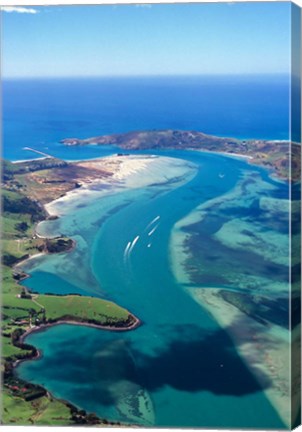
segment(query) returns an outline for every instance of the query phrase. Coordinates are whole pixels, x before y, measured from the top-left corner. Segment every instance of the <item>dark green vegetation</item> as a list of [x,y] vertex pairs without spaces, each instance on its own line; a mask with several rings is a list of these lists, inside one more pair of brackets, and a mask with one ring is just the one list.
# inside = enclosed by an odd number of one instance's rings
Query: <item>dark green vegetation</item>
[[57,253],[64,252],[69,250],[73,247],[73,243],[74,244],[72,240],[66,237],[59,237],[61,238],[51,239],[46,239],[46,248],[49,253]]
[[5,160],[2,163],[3,178],[5,181],[12,180],[15,174],[23,174],[40,170],[54,168],[63,167],[67,167],[68,163],[62,160],[52,157],[48,157],[50,158],[38,159],[34,160],[15,163]]
[[43,241],[34,237],[34,223],[44,218],[46,214],[42,207],[35,201],[19,193],[7,189],[3,189],[2,194],[2,213],[1,217],[2,229],[2,263],[7,266],[11,266],[29,257],[32,253],[43,250]]
[[62,140],[65,145],[71,146],[92,144],[105,145],[116,145],[124,149],[130,150],[161,149],[189,149],[230,153],[245,155],[251,157],[251,163],[267,167],[273,171],[279,178],[289,179],[290,173],[290,163],[291,165],[291,179],[294,181],[300,179],[301,168],[300,165],[300,145],[292,144],[291,149],[288,142],[257,140],[242,140],[212,136],[200,132],[192,131],[166,130],[155,130],[151,131],[137,131],[121,134],[116,134],[104,136],[100,136],[84,139],[71,138]]
[[159,149],[163,148],[180,149],[184,149],[191,148],[198,149],[205,145],[210,150],[216,150],[221,149],[222,144],[233,146],[235,151],[240,145],[240,141],[235,139],[225,139],[204,134],[200,132],[190,131],[168,130],[154,130],[152,131],[135,131],[122,134],[114,134],[105,136],[101,136],[84,139],[83,140],[74,138],[61,140],[63,143],[70,146],[79,145],[95,144],[104,145],[117,145],[123,148],[130,150]]
[[2,199],[3,213],[6,214],[12,213],[15,214],[25,213],[25,214],[29,215],[31,222],[35,222],[40,220],[46,216],[45,212],[41,206],[35,201],[27,197],[12,191],[8,190],[3,190]]
[[[126,330],[137,325],[139,321],[126,310],[111,302],[99,299],[74,295],[62,296],[33,294],[18,284],[27,275],[14,265],[39,252],[50,253],[66,252],[74,246],[74,241],[66,237],[51,239],[36,238],[34,226],[37,222],[43,220],[47,215],[40,201],[31,197],[40,194],[50,200],[57,195],[62,191],[45,182],[41,183],[31,177],[33,172],[43,173],[43,179],[47,174],[46,167],[66,169],[66,163],[57,160],[43,159],[44,160],[15,164],[6,161],[2,163],[4,175],[2,186],[2,205],[3,211],[1,216],[2,228],[2,319],[1,324],[2,340],[3,403],[2,420],[4,424],[38,425],[107,424],[106,420],[101,420],[94,415],[79,410],[67,402],[56,400],[42,387],[22,381],[14,373],[14,364],[18,361],[39,356],[36,348],[23,342],[23,335],[30,330],[42,329],[44,325],[50,325],[60,321],[69,321],[96,326],[113,330]],[[53,194],[48,195],[48,188],[52,188]],[[67,188],[76,187],[71,182]]]

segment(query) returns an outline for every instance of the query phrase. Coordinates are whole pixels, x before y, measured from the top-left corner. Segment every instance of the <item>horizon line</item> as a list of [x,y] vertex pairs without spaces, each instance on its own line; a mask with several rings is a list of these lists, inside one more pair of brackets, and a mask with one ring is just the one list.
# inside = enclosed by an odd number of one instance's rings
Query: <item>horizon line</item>
[[269,76],[273,75],[278,76],[290,76],[294,75],[290,71],[286,72],[274,72],[270,71],[268,72],[241,72],[219,73],[199,73],[167,74],[143,74],[135,75],[137,74],[117,75],[69,75],[64,75],[26,76],[2,76],[1,80],[31,80],[38,79],[36,80],[47,79],[102,79],[110,78],[114,79],[131,78],[160,78],[173,77],[177,78],[186,77],[209,77],[216,76],[214,77],[237,76]]

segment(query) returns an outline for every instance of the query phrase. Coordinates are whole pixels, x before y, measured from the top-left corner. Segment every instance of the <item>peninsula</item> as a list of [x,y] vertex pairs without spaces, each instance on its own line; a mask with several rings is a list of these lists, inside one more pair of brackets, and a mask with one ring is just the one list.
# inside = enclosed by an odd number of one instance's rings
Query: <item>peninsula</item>
[[236,156],[244,156],[248,158],[249,163],[265,167],[272,171],[273,175],[286,180],[296,181],[300,179],[301,172],[300,161],[300,154],[301,148],[299,144],[295,143],[290,143],[287,141],[263,140],[253,139],[242,140],[231,138],[226,138],[208,135],[197,131],[193,131],[169,130],[135,131],[126,133],[92,137],[87,139],[69,138],[64,139],[60,142],[68,146],[95,145],[114,145],[126,150],[155,150],[168,149],[189,150],[206,151],[230,154]]

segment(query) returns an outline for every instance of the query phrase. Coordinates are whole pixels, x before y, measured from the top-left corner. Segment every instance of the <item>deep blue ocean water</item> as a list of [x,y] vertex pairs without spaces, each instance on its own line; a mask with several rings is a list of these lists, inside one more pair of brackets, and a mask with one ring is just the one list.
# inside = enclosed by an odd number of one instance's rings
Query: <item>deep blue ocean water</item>
[[[285,425],[236,351],[235,345],[210,315],[182,290],[170,267],[168,253],[169,237],[175,223],[199,204],[232,191],[246,169],[259,174],[260,194],[262,181],[276,187],[267,195],[287,200],[287,188],[269,179],[264,170],[247,165],[243,162],[215,155],[184,152],[182,157],[198,165],[199,173],[194,179],[164,195],[150,195],[150,190],[130,194],[128,206],[118,207],[91,233],[85,233],[85,209],[79,210],[81,235],[93,238],[89,266],[107,297],[127,307],[144,321],[142,327],[133,332],[118,333],[71,326],[58,326],[30,336],[27,340],[43,350],[44,356],[39,361],[23,363],[17,370],[23,378],[43,384],[57,396],[68,399],[80,407],[114,420],[128,420],[139,411],[137,423],[144,425],[202,427],[281,428]],[[119,149],[112,147],[65,147],[58,141],[68,137],[86,137],[135,130],[172,128],[194,130],[221,136],[285,140],[289,138],[289,80],[285,76],[246,77],[198,77],[119,79],[8,81],[3,82],[4,156],[12,160],[32,158],[34,154],[22,149],[26,145],[65,159],[84,159],[116,153]],[[151,249],[139,241],[133,255],[133,275],[124,268],[123,253],[129,235],[134,236],[159,213],[163,220]],[[46,274],[44,265],[35,270],[25,284],[37,291],[48,292],[54,283],[56,292],[76,292],[71,281],[62,278],[59,271]],[[143,411],[150,403],[153,419]],[[169,156],[180,157],[177,151],[161,152]],[[104,209],[99,202],[100,219]],[[221,170],[226,174],[222,182],[220,175]]]
[[277,76],[243,76],[128,78],[30,80],[3,80],[3,156],[11,160],[17,160],[37,157],[34,153],[22,150],[26,145],[47,152],[55,156],[70,159],[77,159],[97,156],[110,153],[110,149],[89,148],[83,149],[67,149],[58,141],[68,137],[86,138],[91,136],[136,130],[164,129],[168,128],[201,131],[205,133],[221,136],[286,140],[289,136],[289,77]]

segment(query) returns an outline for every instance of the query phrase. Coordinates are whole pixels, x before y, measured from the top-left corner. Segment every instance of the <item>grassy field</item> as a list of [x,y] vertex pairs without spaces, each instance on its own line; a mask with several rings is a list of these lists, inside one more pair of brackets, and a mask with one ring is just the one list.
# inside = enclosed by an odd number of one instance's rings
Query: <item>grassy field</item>
[[15,191],[7,190],[9,189],[4,189],[2,192],[2,197],[4,198],[8,198],[14,201],[21,201],[23,197],[24,196]]
[[26,238],[24,239],[19,239],[15,240],[9,239],[3,239],[2,242],[2,246],[4,254],[7,253],[19,259],[29,254],[30,250],[34,250],[35,248],[32,241],[30,239]]
[[[26,329],[29,325],[31,315],[34,323],[36,318],[40,320],[45,317],[46,321],[55,321],[66,318],[83,322],[92,320],[101,325],[118,325],[124,322],[126,323],[129,317],[129,312],[125,309],[109,301],[91,297],[72,295],[63,296],[49,295],[31,295],[30,298],[20,298],[19,295],[21,288],[13,279],[8,284],[9,274],[5,276],[4,290],[2,297],[2,312],[3,316],[2,321],[2,330],[10,334],[17,328],[21,328]],[[2,356],[6,358],[17,353],[12,344],[10,339],[4,338],[5,350],[3,345]],[[13,347],[9,350],[8,345]],[[10,291],[9,287],[13,288]]]
[[37,411],[32,418],[34,424],[39,425],[49,425],[56,426],[54,425],[62,426],[71,424],[71,421],[69,420],[70,412],[68,408],[61,402],[57,400],[50,398],[42,397],[39,401],[39,405],[35,406],[35,408]]
[[49,425],[58,426],[71,425],[70,414],[69,408],[67,407],[61,402],[45,396],[30,402],[26,402],[22,398],[13,396],[5,389],[2,395],[3,403],[3,413],[2,420],[4,424],[9,425]]
[[61,296],[39,295],[36,300],[39,304],[43,305],[46,311],[46,319],[58,319],[65,316],[70,316],[84,320],[95,320],[103,324],[111,322],[127,320],[129,312],[122,308],[111,302],[100,299],[89,297],[76,296],[76,295]]
[[27,213],[21,216],[19,215],[9,214],[8,216],[2,215],[1,218],[1,223],[3,231],[8,239],[11,236],[13,239],[14,237],[23,236],[23,234],[20,230],[15,227],[22,222],[26,223],[29,227],[29,228],[25,230],[25,235],[31,235],[32,233],[32,229],[33,227],[31,222],[30,217]]
[[3,263],[8,266],[11,266],[28,255],[32,254],[37,252],[37,248],[43,246],[43,242],[41,239],[33,238],[34,230],[34,224],[37,218],[41,217],[43,213],[38,204],[19,193],[5,189],[4,189],[2,194],[3,202],[3,213],[1,217],[2,237],[2,247]]
[[[26,328],[30,322],[30,315],[41,320],[44,315],[46,320],[55,321],[62,319],[66,319],[84,322],[93,321],[101,325],[112,325],[127,321],[129,315],[128,311],[111,302],[91,297],[84,297],[73,295],[64,296],[40,295],[34,295],[28,299],[19,298],[14,294],[8,293],[4,293],[2,297],[3,301],[2,314],[3,314],[2,323],[2,330],[10,334],[17,328]],[[10,339],[4,338],[5,348],[3,345],[2,355],[4,358],[9,357],[17,352],[11,343]],[[12,351],[7,348],[8,344],[12,345]]]
[[22,350],[12,345],[11,342],[10,338],[6,337],[3,337],[2,340],[2,354],[4,357],[8,357],[13,356],[20,354]]
[[41,308],[34,303],[31,299],[27,299],[19,298],[17,296],[10,294],[3,294],[2,296],[3,302],[3,306],[6,307],[14,308],[18,309],[23,310],[35,309],[37,311],[41,309]]
[[16,284],[16,282],[13,278],[12,274],[13,272],[11,268],[7,266],[2,266],[1,270],[2,284],[1,290],[2,294],[16,294],[20,293],[20,286]]

